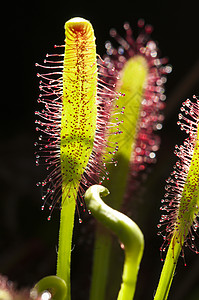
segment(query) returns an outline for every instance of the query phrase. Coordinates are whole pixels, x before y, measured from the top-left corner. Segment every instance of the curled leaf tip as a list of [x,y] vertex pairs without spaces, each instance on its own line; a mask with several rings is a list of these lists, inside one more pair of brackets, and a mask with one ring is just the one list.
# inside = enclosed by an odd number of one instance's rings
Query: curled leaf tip
[[101,185],[92,185],[91,187],[87,189],[84,196],[87,200],[88,202],[91,198],[92,200],[93,195],[99,195],[103,197],[105,197],[109,194],[110,194],[109,190],[105,187]]
[[92,27],[91,23],[87,20],[83,18],[79,17],[75,17],[73,18],[72,18],[65,23],[65,29],[71,29],[73,31],[83,31],[89,28],[89,27],[92,28]]
[[[65,281],[57,276],[53,275],[51,276],[47,276],[41,279],[35,286],[32,290],[31,293],[32,299],[37,299],[38,296],[43,296],[42,300],[43,298],[44,300],[44,293],[46,293],[46,297],[45,299],[62,300],[66,300],[67,291],[67,287]],[[49,298],[47,298],[47,293],[49,294]]]

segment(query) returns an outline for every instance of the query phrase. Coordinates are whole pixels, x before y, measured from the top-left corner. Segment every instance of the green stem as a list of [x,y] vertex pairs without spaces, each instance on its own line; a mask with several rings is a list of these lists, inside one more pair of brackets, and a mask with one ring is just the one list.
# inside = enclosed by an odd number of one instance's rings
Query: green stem
[[57,261],[57,276],[61,278],[66,282],[67,290],[66,296],[65,300],[69,300],[71,299],[70,292],[70,274],[71,256],[72,234],[73,234],[74,220],[75,209],[76,203],[74,199],[69,203],[63,203],[61,211],[60,224],[59,239],[59,243]]
[[[93,267],[92,274],[93,274],[92,278],[92,282],[90,291],[90,295],[89,300],[105,299],[105,289],[101,288],[101,286],[105,287],[107,281],[109,268],[104,268],[104,266],[108,265],[109,260],[110,262],[110,258],[111,250],[110,252],[112,241],[109,233],[107,230],[103,230],[101,224],[97,224],[99,225],[96,234],[95,249],[93,259],[94,262]],[[103,260],[103,264],[101,263]]]
[[173,278],[178,259],[181,251],[182,246],[181,243],[177,242],[175,235],[172,239],[170,244],[168,250],[165,261],[163,267],[158,285],[154,299],[155,300],[165,300],[169,297],[168,296]]
[[118,296],[118,300],[132,300],[134,296],[140,262],[143,254],[144,242],[143,234],[137,225],[129,218],[125,215],[111,208],[103,202],[100,196],[105,196],[109,194],[109,191],[105,187],[98,185],[94,185],[87,190],[85,194],[85,200],[88,207],[96,219],[109,229],[113,231],[118,237],[125,251],[125,257],[121,287]]

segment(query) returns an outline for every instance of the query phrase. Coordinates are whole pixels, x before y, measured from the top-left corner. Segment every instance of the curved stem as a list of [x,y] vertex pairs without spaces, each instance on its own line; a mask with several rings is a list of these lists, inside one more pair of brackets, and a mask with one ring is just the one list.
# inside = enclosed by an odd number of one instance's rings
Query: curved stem
[[118,296],[118,300],[132,300],[134,296],[140,262],[142,257],[144,245],[144,240],[143,235],[141,231],[137,225],[129,218],[125,215],[111,208],[103,202],[100,196],[105,196],[109,194],[109,190],[100,185],[93,185],[86,191],[85,196],[85,200],[87,205],[94,217],[104,225],[115,233],[119,239],[125,252],[125,259],[123,271],[122,282],[120,290]]
[[158,285],[154,299],[155,300],[165,300],[169,297],[168,296],[173,278],[178,259],[181,251],[181,244],[178,242],[176,242],[176,237],[173,237],[169,246],[165,261],[163,267]]
[[57,300],[65,300],[65,297],[67,292],[67,288],[66,284],[64,280],[56,276],[49,276],[42,278],[35,286],[33,290],[33,294],[35,289],[37,294],[39,294],[47,290],[52,294],[52,299]]

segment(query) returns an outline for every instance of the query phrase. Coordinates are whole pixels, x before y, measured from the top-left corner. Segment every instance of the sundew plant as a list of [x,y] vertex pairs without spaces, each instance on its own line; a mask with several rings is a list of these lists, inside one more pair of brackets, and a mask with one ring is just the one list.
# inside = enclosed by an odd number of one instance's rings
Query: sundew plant
[[[36,112],[36,129],[39,138],[35,143],[36,166],[45,165],[48,175],[36,184],[42,191],[42,199],[41,210],[48,211],[47,221],[53,222],[53,212],[56,207],[60,212],[60,219],[56,274],[42,278],[30,291],[18,292],[5,279],[0,277],[0,299],[7,300],[19,299],[56,300],[73,300],[71,289],[71,256],[75,214],[81,224],[85,214],[96,221],[92,229],[95,236],[92,271],[89,296],[89,300],[132,300],[135,294],[139,271],[145,247],[144,235],[138,225],[130,217],[134,212],[129,212],[130,204],[134,200],[134,195],[143,185],[150,166],[156,163],[156,154],[161,144],[158,132],[162,127],[166,97],[164,85],[171,70],[166,58],[162,58],[156,42],[151,39],[152,26],[146,25],[142,19],[138,21],[138,34],[136,38],[129,23],[124,23],[125,37],[120,36],[114,28],[110,32],[111,40],[105,43],[106,53],[103,58],[96,54],[96,40],[91,22],[77,16],[65,22],[65,39],[63,45],[55,46],[55,53],[47,54],[43,63],[37,63],[40,93],[38,99],[41,109]],[[184,257],[186,248],[190,248],[194,253],[199,254],[195,241],[199,224],[199,100],[194,96],[183,102],[179,114],[178,126],[188,135],[181,146],[176,145],[174,152],[178,158],[170,176],[166,181],[166,192],[160,203],[161,218],[157,223],[157,233],[163,240],[160,246],[160,261],[163,265],[156,291],[150,296],[156,300],[169,300],[169,293],[179,257]],[[111,272],[111,260],[114,255],[113,241],[117,240],[124,254],[124,262],[120,285],[117,290],[117,295],[108,293],[109,279]],[[102,198],[107,196],[105,203]]]

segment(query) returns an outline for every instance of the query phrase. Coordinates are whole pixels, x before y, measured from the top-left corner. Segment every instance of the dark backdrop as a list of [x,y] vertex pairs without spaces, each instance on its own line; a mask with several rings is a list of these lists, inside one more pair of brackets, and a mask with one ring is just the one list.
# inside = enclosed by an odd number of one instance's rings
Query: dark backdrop
[[[34,159],[34,143],[36,139],[34,111],[38,109],[37,99],[39,91],[36,73],[35,62],[42,63],[45,53],[53,51],[53,44],[62,44],[64,39],[64,23],[73,16],[81,16],[91,21],[95,31],[98,52],[102,57],[104,53],[104,43],[109,37],[109,29],[115,27],[122,35],[124,22],[129,21],[134,29],[139,18],[144,18],[146,22],[154,25],[153,39],[158,41],[162,56],[169,56],[169,62],[173,67],[173,72],[169,76],[166,85],[167,107],[165,112],[166,116],[163,129],[160,134],[162,139],[161,149],[158,153],[158,161],[151,173],[142,192],[141,208],[145,217],[139,221],[145,236],[146,245],[139,278],[136,299],[151,299],[157,284],[161,268],[159,249],[162,241],[156,234],[157,230],[156,226],[160,216],[159,208],[161,198],[164,194],[165,179],[169,176],[175,161],[173,151],[175,143],[181,143],[184,137],[176,124],[177,116],[181,102],[194,94],[199,95],[198,16],[198,7],[197,2],[191,1],[186,2],[178,1],[109,1],[88,2],[84,1],[20,1],[8,2],[2,6],[1,48],[2,52],[1,63],[2,76],[1,83],[1,111],[0,200],[0,272],[17,282],[19,287],[31,286],[43,276],[55,273],[57,239],[58,235],[58,212],[54,212],[52,219],[49,223],[46,219],[48,212],[41,212],[41,194],[40,189],[36,187],[36,182],[43,179],[43,169],[35,167]],[[83,300],[88,299],[88,294],[92,252],[93,234],[93,228],[92,221],[85,218],[83,224],[76,226],[72,258],[73,299]],[[198,282],[199,274],[199,258],[190,251],[186,251],[187,268],[182,265],[184,260],[180,259],[171,291],[170,299],[181,300],[191,299],[195,300],[199,298]]]

